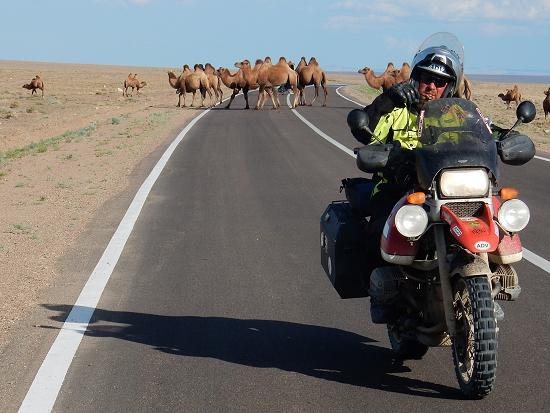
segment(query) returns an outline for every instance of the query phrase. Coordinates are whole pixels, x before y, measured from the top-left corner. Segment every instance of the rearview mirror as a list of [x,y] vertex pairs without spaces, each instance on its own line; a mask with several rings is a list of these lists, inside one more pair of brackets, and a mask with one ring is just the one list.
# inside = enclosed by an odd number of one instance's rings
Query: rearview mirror
[[517,106],[516,113],[517,119],[523,123],[529,123],[535,118],[536,114],[536,109],[534,104],[530,101],[523,101]]

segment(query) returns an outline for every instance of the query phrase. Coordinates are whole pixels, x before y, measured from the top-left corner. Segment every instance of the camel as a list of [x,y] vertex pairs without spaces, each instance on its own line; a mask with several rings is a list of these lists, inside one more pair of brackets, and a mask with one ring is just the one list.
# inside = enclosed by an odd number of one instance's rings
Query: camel
[[401,69],[398,69],[394,72],[396,77],[396,83],[400,83],[409,80],[410,76],[410,71],[411,71],[409,63],[403,62]]
[[380,89],[381,87],[383,91],[388,89],[396,83],[396,70],[394,65],[390,62],[387,66],[384,72],[380,76],[376,76],[373,71],[369,67],[365,67],[357,72],[364,75],[366,81],[369,86],[375,89]]
[[[315,58],[316,57],[311,57],[309,62],[305,65],[305,57],[302,57],[296,70],[298,74],[298,88],[300,96],[299,99],[300,105],[305,105],[312,106],[319,95],[319,86],[322,86],[324,94],[324,101],[322,106],[326,106],[326,101],[328,92],[326,85],[326,75],[319,65]],[[308,85],[314,85],[315,89],[315,94],[311,103],[307,104],[305,97],[304,88]]]
[[510,108],[510,105],[513,100],[516,104],[516,108],[518,106],[521,101],[521,94],[517,85],[514,85],[513,89],[511,90],[506,89],[506,93],[502,93],[498,94],[498,98],[499,96],[503,101],[507,103],[507,108]]
[[36,75],[31,81],[30,83],[26,84],[25,83],[22,87],[29,90],[32,90],[31,95],[33,95],[36,91],[36,89],[40,89],[42,93],[41,97],[43,98],[44,94],[44,83],[40,76]]
[[202,98],[201,107],[203,107],[207,91],[209,94],[211,103],[212,101],[212,93],[210,90],[207,75],[200,69],[199,65],[195,65],[195,71],[191,72],[188,65],[184,65],[183,73],[178,76],[172,71],[168,71],[169,83],[175,89],[179,96],[177,107],[181,107],[181,97],[183,94],[184,100],[182,107],[186,107],[186,93],[192,93],[193,97],[192,98],[191,107],[193,107],[196,93],[199,90]]
[[180,107],[181,103],[181,96],[184,95],[184,107],[185,105],[185,78],[192,73],[188,65],[186,63],[183,67],[183,72],[178,76],[172,71],[168,71],[168,76],[170,85],[175,89],[178,96],[178,102],[177,107]]
[[255,109],[261,109],[265,101],[265,96],[264,91],[270,94],[275,109],[279,108],[280,104],[278,98],[277,88],[282,85],[289,83],[294,93],[294,99],[291,108],[294,108],[298,105],[299,95],[297,84],[298,84],[298,74],[289,67],[284,57],[280,57],[278,63],[273,65],[270,57],[266,57],[263,64],[259,67],[257,79],[259,86],[259,98]]
[[548,90],[543,93],[546,95],[546,96],[542,103],[545,116],[545,121],[547,118],[547,116],[550,112],[550,87]]
[[128,88],[132,88],[132,94],[134,90],[134,87],[137,91],[138,96],[139,94],[139,90],[147,85],[148,84],[144,81],[139,81],[137,78],[137,74],[134,74],[130,73],[127,78],[124,82],[123,96],[132,96],[128,94]]
[[222,104],[223,95],[223,91],[221,87],[221,82],[218,71],[209,63],[206,63],[203,70],[206,74],[208,78],[211,89],[213,90],[217,101],[219,97],[219,103]]
[[[227,87],[233,90],[233,91],[228,104],[225,107],[225,109],[229,109],[232,102],[235,97],[240,91],[240,90],[245,88],[246,82],[244,79],[242,71],[240,70],[234,74],[230,73],[229,69],[222,67],[221,66],[218,70],[220,77],[221,82]],[[247,107],[248,109],[248,97],[245,93],[245,98]]]
[[468,100],[471,100],[472,91],[471,82],[465,77],[467,76],[463,76],[462,80],[459,84],[454,96],[457,97],[464,98]]
[[[259,70],[264,64],[264,60],[258,59],[256,60],[254,68],[251,68],[250,61],[246,59],[235,63],[235,67],[239,68],[242,73],[244,81],[243,93],[245,97],[246,105],[245,109],[249,109],[248,98],[248,91],[258,89],[260,86],[258,82],[258,78]],[[259,92],[258,103],[265,93],[269,94],[273,101],[272,89],[270,86]]]

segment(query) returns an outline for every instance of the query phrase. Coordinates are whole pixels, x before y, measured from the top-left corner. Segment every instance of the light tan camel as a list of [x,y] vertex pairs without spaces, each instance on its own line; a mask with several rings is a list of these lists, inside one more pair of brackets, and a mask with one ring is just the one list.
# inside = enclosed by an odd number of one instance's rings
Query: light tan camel
[[[309,62],[305,65],[305,57],[302,57],[296,70],[298,74],[298,84],[297,86],[300,94],[299,101],[300,105],[306,105],[311,106],[319,95],[319,87],[322,86],[324,94],[324,101],[322,106],[326,106],[326,101],[328,93],[326,83],[326,75],[314,57],[311,57]],[[305,97],[304,88],[309,85],[314,85],[315,93],[313,100],[308,105]]]
[[204,101],[206,97],[206,93],[208,93],[210,100],[210,107],[214,106],[213,96],[210,85],[208,77],[202,68],[200,64],[195,64],[193,73],[187,77],[186,76],[185,82],[186,92],[193,92],[193,100],[191,106],[193,106],[195,94],[196,91],[200,91],[202,99],[200,108],[204,106]]
[[403,62],[401,69],[399,69],[395,71],[396,79],[396,83],[400,83],[406,81],[408,81],[410,77],[410,66],[407,62]]
[[384,72],[380,76],[376,76],[373,71],[369,67],[365,67],[357,72],[364,75],[366,81],[369,86],[375,89],[380,89],[381,87],[383,91],[388,89],[396,83],[396,70],[394,65],[390,62]]
[[216,103],[219,100],[220,105],[223,98],[223,91],[221,87],[221,80],[218,72],[210,63],[206,63],[203,69],[207,76],[209,81],[210,87],[214,92],[216,99]]
[[298,74],[288,66],[285,57],[280,57],[278,63],[273,65],[270,57],[266,57],[263,63],[258,70],[258,75],[257,79],[259,86],[259,98],[255,109],[260,109],[263,107],[266,98],[264,92],[271,89],[271,98],[275,109],[279,108],[280,104],[278,98],[277,88],[288,83],[292,89],[294,94],[294,99],[291,108],[294,108],[298,105],[299,95],[297,84],[298,84]]
[[22,87],[29,90],[32,90],[31,95],[33,95],[36,91],[36,89],[40,89],[42,93],[41,97],[43,98],[44,94],[44,83],[40,76],[36,75],[31,81],[30,83],[26,84],[25,83]]
[[[257,59],[253,68],[251,66],[249,60],[245,59],[245,60],[235,63],[235,67],[239,68],[242,73],[245,84],[243,88],[243,93],[245,97],[246,105],[245,109],[249,109],[248,98],[248,91],[258,89],[259,87],[258,79],[259,69],[263,66],[264,62],[262,59]],[[272,87],[268,87],[259,92],[258,103],[261,97],[266,93],[270,95],[273,100]]]
[[521,94],[517,85],[514,85],[513,89],[511,90],[506,89],[506,93],[502,93],[498,94],[498,98],[499,96],[503,101],[507,103],[507,108],[510,108],[510,105],[513,100],[516,104],[516,108],[518,106],[521,101]]
[[[225,109],[229,109],[232,102],[235,97],[241,90],[245,88],[246,84],[243,75],[242,70],[239,69],[235,74],[231,74],[231,73],[227,68],[221,67],[217,70],[220,75],[221,82],[227,87],[233,90],[233,91],[228,104],[225,107]],[[248,97],[245,93],[245,98],[247,107],[248,109]]]
[[168,76],[170,85],[175,89],[178,96],[178,102],[177,107],[181,107],[181,96],[184,95],[184,107],[185,105],[185,78],[191,74],[192,72],[186,63],[183,67],[183,72],[178,76],[172,71],[168,71]]
[[130,73],[127,78],[124,82],[123,96],[132,96],[128,94],[128,88],[131,88],[133,94],[134,88],[137,90],[137,94],[139,95],[139,90],[147,85],[148,84],[144,81],[139,81],[137,78],[137,74],[134,74]]

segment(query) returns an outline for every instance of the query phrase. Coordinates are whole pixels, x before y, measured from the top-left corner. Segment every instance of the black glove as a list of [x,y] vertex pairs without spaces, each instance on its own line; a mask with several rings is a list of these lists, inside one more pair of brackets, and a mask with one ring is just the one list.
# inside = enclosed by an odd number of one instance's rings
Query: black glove
[[388,96],[393,102],[396,107],[405,107],[410,108],[419,101],[419,94],[415,87],[411,84],[406,82],[402,82],[394,85],[389,89],[385,92]]

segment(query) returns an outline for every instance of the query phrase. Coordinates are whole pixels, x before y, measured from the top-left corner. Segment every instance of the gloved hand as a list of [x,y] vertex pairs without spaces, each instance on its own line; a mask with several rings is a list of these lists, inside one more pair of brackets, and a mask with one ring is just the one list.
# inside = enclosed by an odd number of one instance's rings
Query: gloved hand
[[403,82],[394,85],[389,89],[385,92],[388,96],[393,102],[396,107],[405,107],[410,108],[414,104],[418,103],[419,99],[419,94],[415,87],[411,83]]

